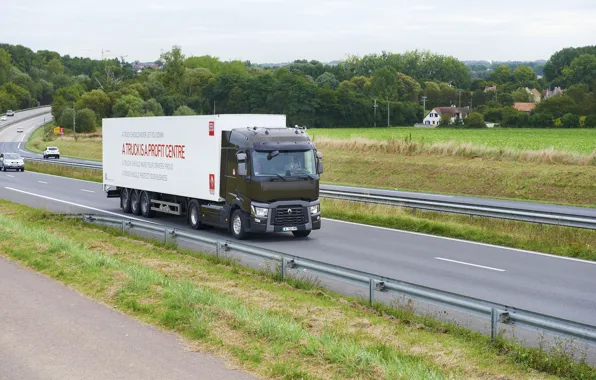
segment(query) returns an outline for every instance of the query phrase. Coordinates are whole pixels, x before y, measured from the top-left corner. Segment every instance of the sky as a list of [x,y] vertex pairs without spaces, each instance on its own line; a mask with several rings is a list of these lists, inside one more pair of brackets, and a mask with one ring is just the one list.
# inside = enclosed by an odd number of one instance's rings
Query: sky
[[386,52],[400,53],[415,49],[453,56],[463,60],[526,60],[547,59],[555,52],[565,47],[575,47],[596,44],[596,0],[502,0],[498,1],[464,0],[449,2],[438,0],[413,1],[395,0],[212,0],[94,0],[13,0],[3,2],[0,26],[0,42],[23,45],[35,50],[52,50],[64,55],[98,58],[104,58],[125,57],[126,61],[153,61],[174,45],[180,45],[185,56],[212,55],[224,60],[249,60],[254,63],[277,63],[303,59],[314,59],[324,62],[344,59],[350,56]]

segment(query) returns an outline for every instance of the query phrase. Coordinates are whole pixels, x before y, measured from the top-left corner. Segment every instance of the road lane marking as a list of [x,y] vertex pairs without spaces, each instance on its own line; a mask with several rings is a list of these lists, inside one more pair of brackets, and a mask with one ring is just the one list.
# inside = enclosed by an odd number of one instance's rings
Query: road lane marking
[[52,201],[70,205],[107,214],[116,216],[122,218],[134,220],[146,223],[153,224],[157,225],[158,223],[143,219],[133,217],[93,207],[80,204],[46,196],[13,188],[9,187],[4,187],[5,189],[27,195],[33,196]]
[[47,184],[48,184],[48,182],[42,181],[37,181],[38,183]]
[[14,176],[12,175],[6,175],[9,177],[14,178]]
[[435,257],[435,259],[444,261],[449,262],[465,265],[491,270],[501,272],[505,272],[505,270],[503,269],[495,268],[481,265],[464,262],[460,261],[443,258],[439,257]]
[[81,191],[90,193],[94,193],[95,191],[88,190],[84,189],[81,189]]
[[329,218],[321,218],[326,221],[350,225],[360,227],[364,227],[397,233],[401,233],[450,241],[499,249],[507,250],[517,252],[526,253],[539,256],[549,257],[554,259],[558,259],[578,262],[588,264],[596,265],[596,261],[591,261],[570,257],[556,255],[532,251],[509,247],[477,242],[466,240],[446,237],[416,232],[402,230],[364,224],[360,223],[352,222]]

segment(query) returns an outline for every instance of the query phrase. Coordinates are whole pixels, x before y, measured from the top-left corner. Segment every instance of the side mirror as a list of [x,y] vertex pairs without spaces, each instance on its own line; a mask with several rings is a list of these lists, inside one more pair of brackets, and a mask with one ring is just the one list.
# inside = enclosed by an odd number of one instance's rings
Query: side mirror
[[237,153],[238,167],[237,175],[242,176],[246,176],[247,174],[247,169],[246,160],[247,156],[246,153]]
[[317,172],[319,175],[323,173],[324,172],[322,159],[323,157],[323,156],[321,152],[317,151],[316,153],[317,159]]
[[270,160],[275,157],[279,155],[280,152],[277,150],[275,150],[268,154],[267,159]]

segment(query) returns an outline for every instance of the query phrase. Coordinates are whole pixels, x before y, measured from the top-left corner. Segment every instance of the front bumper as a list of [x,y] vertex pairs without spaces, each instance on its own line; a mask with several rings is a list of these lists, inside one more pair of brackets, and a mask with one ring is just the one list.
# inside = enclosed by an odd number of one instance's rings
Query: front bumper
[[19,169],[19,170],[24,168],[24,164],[6,164],[3,166],[7,169]]
[[[320,204],[319,200],[311,202],[301,201],[282,201],[269,204],[251,203],[256,207],[266,208],[269,210],[267,217],[258,217],[254,215],[245,215],[245,220],[248,231],[255,233],[271,233],[316,230],[321,229],[321,216],[320,212],[316,214],[310,214],[310,206],[314,206]],[[275,222],[274,213],[277,208],[291,207],[302,207],[306,214],[302,223],[291,223],[281,224]]]

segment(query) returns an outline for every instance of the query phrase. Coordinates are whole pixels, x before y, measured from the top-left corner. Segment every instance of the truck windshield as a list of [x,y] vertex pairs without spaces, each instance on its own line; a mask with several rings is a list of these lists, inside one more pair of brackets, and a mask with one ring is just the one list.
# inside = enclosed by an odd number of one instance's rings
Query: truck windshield
[[269,152],[261,152],[253,151],[252,156],[253,160],[253,172],[255,176],[284,176],[288,177],[295,176],[316,175],[314,153],[311,149],[307,151],[280,151],[278,156],[268,158]]

